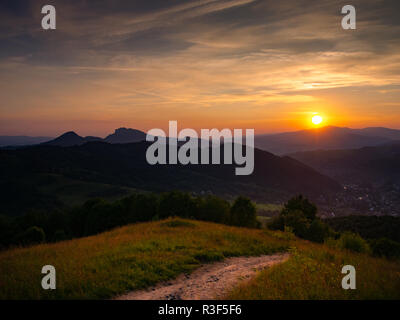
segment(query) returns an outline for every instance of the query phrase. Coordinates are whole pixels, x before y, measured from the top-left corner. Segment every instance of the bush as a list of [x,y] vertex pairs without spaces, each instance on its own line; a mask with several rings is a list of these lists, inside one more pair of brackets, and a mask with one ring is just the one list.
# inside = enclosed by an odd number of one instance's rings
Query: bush
[[182,227],[186,227],[195,228],[196,226],[196,225],[190,222],[177,219],[173,219],[175,220],[171,220],[163,223],[160,225],[163,226],[171,228]]
[[41,228],[35,226],[28,228],[25,232],[21,233],[16,236],[16,242],[25,245],[41,243],[45,242],[46,236],[45,238],[45,233],[42,228]]
[[314,242],[323,243],[325,239],[329,236],[330,232],[329,227],[319,219],[315,219],[310,225],[307,231],[307,234],[306,239]]
[[203,220],[222,223],[228,223],[230,215],[230,206],[229,202],[221,198],[214,196],[208,196],[205,198],[198,200],[199,206],[198,219]]
[[178,191],[175,191],[162,194],[160,199],[159,206],[158,215],[160,219],[171,217],[181,217],[186,218],[195,217],[198,215],[197,210],[197,205],[195,199],[187,193],[185,193]]
[[153,219],[157,214],[158,199],[155,195],[151,194],[132,194],[134,195],[124,198],[121,202],[127,221],[127,223],[131,223],[149,221]]
[[344,232],[341,236],[338,241],[338,246],[343,249],[351,250],[352,251],[361,253],[365,253],[370,251],[367,241],[357,234],[352,233],[348,232]]
[[307,219],[311,221],[315,219],[316,217],[317,212],[317,208],[315,204],[311,203],[308,199],[303,197],[302,195],[297,195],[299,196],[294,197],[287,202],[281,212],[282,215],[286,215],[294,211],[301,211],[305,217]]
[[67,239],[67,237],[64,230],[58,230],[54,233],[53,240],[53,241],[58,242],[58,241],[62,241]]
[[275,230],[284,230],[288,227],[292,230],[295,235],[301,238],[316,242],[322,243],[331,233],[329,227],[318,218],[316,217],[317,211],[317,207],[307,199],[300,195],[289,200],[285,205],[278,217],[276,217],[268,224],[268,228]]
[[88,213],[86,222],[85,235],[90,235],[99,233],[116,227],[121,226],[127,223],[126,218],[123,213],[122,206],[118,203],[111,204],[101,199],[97,199],[95,200],[89,200],[84,206]]
[[382,238],[380,239],[371,241],[371,247],[373,255],[378,256],[380,256],[392,259],[399,259],[400,257],[400,243],[391,240],[386,238]]
[[81,205],[50,212],[33,211],[17,217],[11,218],[0,215],[0,248],[7,247],[13,244],[27,244],[41,242],[46,238],[50,241],[59,241],[97,234],[127,224],[139,222],[160,220],[170,217],[176,217],[189,218],[248,227],[259,227],[260,223],[256,218],[256,208],[249,199],[241,197],[237,198],[232,209],[229,202],[216,196],[194,197],[185,192],[174,191],[160,194],[148,193],[138,193],[113,202],[109,202],[102,199],[90,199]]
[[278,216],[272,218],[270,222],[268,223],[267,224],[267,228],[271,230],[277,230],[284,231],[285,226],[284,222],[285,222],[283,217],[282,215],[278,215]]
[[256,208],[254,204],[248,198],[239,196],[235,201],[230,211],[230,223],[235,226],[252,227],[260,227],[260,224],[256,216]]
[[310,223],[308,219],[305,216],[300,210],[293,210],[295,211],[290,211],[284,215],[283,214],[284,224],[285,228],[290,227],[293,233],[297,236],[305,239],[307,236]]
[[0,215],[0,247],[8,245],[12,236],[12,224],[10,218],[6,216]]

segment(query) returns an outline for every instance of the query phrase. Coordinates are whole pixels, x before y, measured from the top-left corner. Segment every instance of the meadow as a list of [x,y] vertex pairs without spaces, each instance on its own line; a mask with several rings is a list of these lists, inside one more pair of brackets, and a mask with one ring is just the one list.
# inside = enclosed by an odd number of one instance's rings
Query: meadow
[[[400,263],[314,243],[296,238],[292,233],[228,226],[220,224],[177,218],[163,220],[130,225],[93,236],[50,244],[44,244],[23,248],[14,248],[0,253],[0,299],[106,299],[133,290],[148,287],[160,281],[171,279],[182,273],[187,273],[192,271],[203,263],[218,261],[230,256],[254,256],[289,251],[292,257],[287,261],[264,271],[251,281],[243,283],[227,295],[227,299],[400,299]],[[357,272],[357,290],[346,290],[341,289],[341,267],[347,264],[355,265]],[[49,263],[57,269],[57,289],[46,291],[41,288],[41,267]]]
[[[265,270],[253,279],[238,286],[224,298],[226,299],[243,300],[307,300],[311,299],[336,300],[354,299],[358,300],[369,299],[400,299],[400,261],[390,261],[385,259],[372,257],[365,253],[357,253],[342,249],[329,247],[325,244],[318,244],[293,237],[290,250],[291,257],[288,261]],[[353,265],[356,270],[356,290],[344,290],[341,285],[342,277],[341,270],[344,265]],[[270,235],[282,236],[284,233],[279,232],[267,231]]]
[[[286,240],[272,237],[261,230],[232,227],[226,225],[179,219],[169,219],[165,220],[130,225],[94,236],[49,244],[44,244],[23,248],[16,248],[0,252],[0,299],[106,299],[128,291],[147,287],[163,280],[171,279],[181,273],[192,271],[202,263],[216,261],[233,256],[252,256],[286,251],[289,247]],[[41,270],[44,265],[54,265],[57,273],[57,289],[48,291],[41,289]]]

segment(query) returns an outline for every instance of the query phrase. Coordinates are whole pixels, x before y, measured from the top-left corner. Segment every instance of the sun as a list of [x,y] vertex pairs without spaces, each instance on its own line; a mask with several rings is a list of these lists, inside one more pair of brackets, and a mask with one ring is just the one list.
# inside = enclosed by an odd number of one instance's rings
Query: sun
[[323,118],[320,115],[316,115],[312,117],[312,122],[314,125],[318,125],[322,123],[323,122]]

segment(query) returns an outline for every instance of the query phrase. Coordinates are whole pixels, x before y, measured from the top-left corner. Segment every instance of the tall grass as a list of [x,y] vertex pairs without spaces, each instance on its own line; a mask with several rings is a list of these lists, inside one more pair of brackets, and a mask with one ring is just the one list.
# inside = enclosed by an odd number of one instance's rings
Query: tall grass
[[[241,284],[225,297],[229,299],[349,299],[400,299],[400,262],[391,262],[387,260],[374,258],[364,253],[355,253],[350,251],[333,248],[297,239],[291,242],[291,250],[292,254],[289,260],[282,264],[273,267],[262,272],[254,279],[246,283]],[[343,265],[353,265],[356,270],[356,290],[344,290],[340,284],[345,275],[341,273]]]
[[[135,224],[116,229],[99,235],[51,244],[44,244],[26,248],[11,249],[0,253],[0,299],[88,299],[109,298],[127,291],[147,287],[160,281],[170,279],[183,272],[190,272],[204,262],[216,261],[231,256],[270,254],[288,250],[288,241],[267,235],[261,230],[238,228],[217,224],[179,219],[169,219],[163,221]],[[57,290],[43,290],[41,286],[41,270],[44,265],[52,265],[56,268],[57,282]]]
[[[44,244],[26,248],[15,248],[0,253],[0,299],[92,299],[109,298],[128,291],[147,287],[160,281],[170,279],[184,272],[191,272],[202,263],[216,261],[231,256],[238,256],[270,254],[289,250],[292,254],[288,261],[261,272],[256,278],[237,287],[226,297],[230,299],[400,299],[400,263],[372,257],[364,253],[356,253],[338,248],[321,245],[298,239],[288,232],[275,232],[264,230],[231,227],[224,225],[181,219],[167,219],[167,220],[130,225],[94,236],[51,244]],[[48,291],[41,288],[41,267],[48,264],[55,266],[57,273],[57,289]],[[357,273],[357,290],[344,290],[341,286],[341,268],[347,264],[355,266]]]

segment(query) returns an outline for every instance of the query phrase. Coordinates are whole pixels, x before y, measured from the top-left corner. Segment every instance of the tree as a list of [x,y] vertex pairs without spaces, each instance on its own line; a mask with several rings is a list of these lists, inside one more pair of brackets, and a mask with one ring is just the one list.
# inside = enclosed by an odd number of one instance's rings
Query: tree
[[199,208],[198,219],[215,222],[224,223],[229,222],[230,206],[229,202],[225,200],[215,196],[206,196],[208,197],[198,199],[198,204]]
[[292,228],[294,234],[299,237],[303,238],[307,238],[308,231],[310,224],[310,220],[308,220],[302,211],[298,210],[291,210],[293,211],[289,211],[283,216],[284,222],[284,226]]
[[292,211],[294,211],[298,210],[302,212],[306,218],[312,221],[316,218],[317,210],[317,209],[316,205],[312,203],[306,198],[301,195],[299,195],[292,198],[285,204],[283,209],[281,213],[282,215],[286,215]]
[[259,224],[256,218],[256,208],[254,204],[248,198],[240,196],[235,201],[231,209],[231,213],[230,218],[231,224],[236,226],[253,227],[258,227]]
[[179,191],[173,191],[162,194],[160,199],[158,212],[159,218],[163,219],[168,217],[175,216],[187,218],[193,217],[197,217],[197,205],[195,200],[188,193],[184,193]]
[[6,246],[10,243],[12,235],[13,230],[13,226],[12,225],[11,220],[9,217],[2,215],[0,215],[0,247],[5,246]]
[[295,235],[301,238],[316,242],[323,242],[325,238],[327,238],[330,233],[330,228],[317,217],[317,207],[306,198],[300,195],[289,200],[285,205],[278,217],[275,217],[268,225],[269,228],[277,230],[284,230],[285,227],[290,227]]
[[312,222],[309,227],[306,238],[311,241],[321,243],[323,243],[325,239],[330,232],[328,225],[327,225],[320,220],[321,219],[315,218]]
[[153,219],[157,214],[158,198],[153,194],[132,194],[134,195],[124,198],[121,202],[122,206],[128,223],[140,222],[149,221]]
[[46,241],[45,233],[42,228],[40,228],[36,226],[31,226],[33,227],[28,228],[25,232],[21,233],[16,236],[16,242],[25,245],[40,243],[42,243]]
[[373,240],[371,242],[371,246],[373,254],[377,256],[383,256],[387,258],[395,258],[399,259],[400,257],[400,243],[391,240],[386,238],[379,238],[381,239]]

